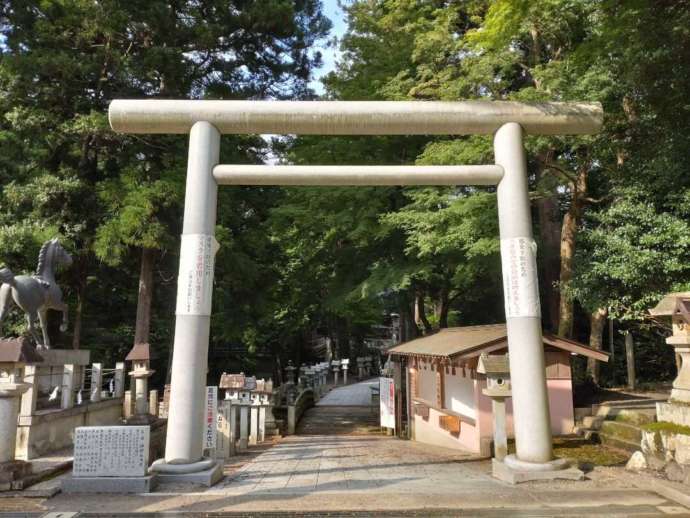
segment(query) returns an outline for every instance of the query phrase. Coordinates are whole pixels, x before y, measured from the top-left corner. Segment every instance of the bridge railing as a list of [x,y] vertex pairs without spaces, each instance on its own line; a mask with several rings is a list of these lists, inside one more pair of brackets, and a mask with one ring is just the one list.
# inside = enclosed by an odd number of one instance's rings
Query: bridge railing
[[287,434],[291,435],[295,433],[296,427],[306,410],[313,407],[315,403],[315,396],[313,388],[304,388],[298,394],[293,403],[289,403],[287,407]]

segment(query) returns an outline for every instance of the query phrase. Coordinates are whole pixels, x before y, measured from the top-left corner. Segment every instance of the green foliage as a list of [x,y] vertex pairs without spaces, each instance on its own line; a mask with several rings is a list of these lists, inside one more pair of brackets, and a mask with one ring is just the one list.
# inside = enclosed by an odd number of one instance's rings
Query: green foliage
[[[0,178],[0,260],[19,270],[32,263],[41,240],[59,235],[74,257],[74,267],[61,278],[70,305],[82,314],[84,345],[111,347],[119,355],[131,340],[136,302],[138,265],[141,246],[158,250],[151,342],[164,352],[169,343],[177,266],[177,237],[180,231],[186,162],[186,139],[179,136],[121,136],[110,131],[107,119],[108,102],[115,98],[293,98],[313,95],[307,85],[312,69],[321,63],[321,54],[312,47],[330,28],[318,0],[249,2],[230,0],[121,2],[116,0],[98,1],[7,1],[0,4]],[[231,150],[232,161],[255,162],[268,150],[265,142],[255,137],[225,137],[223,147]],[[218,221],[231,241],[246,232],[242,219],[222,218]],[[247,287],[241,295],[250,306],[259,287]],[[216,297],[217,302],[240,295],[232,290]],[[212,340],[225,340],[222,329]],[[60,345],[70,347],[63,335]],[[233,273],[232,266],[218,267]]]
[[578,274],[574,286],[574,297],[594,304],[590,307],[610,307],[615,319],[643,319],[648,309],[653,306],[669,291],[680,291],[689,285],[690,265],[687,260],[690,255],[690,229],[686,211],[660,211],[648,201],[647,193],[631,189],[620,192],[611,206],[593,216],[594,227],[584,232],[582,246],[578,253]]
[[[531,136],[526,140],[541,271],[546,277],[548,260],[559,257],[558,234],[566,213],[573,217],[573,245],[572,278],[558,284],[558,276],[541,279],[546,302],[562,296],[572,298],[585,313],[604,306],[635,335],[642,378],[669,377],[673,370],[657,328],[648,328],[644,313],[665,292],[688,287],[690,172],[686,161],[690,142],[690,10],[687,2],[552,0],[470,0],[462,2],[397,0],[356,0],[345,4],[349,28],[340,42],[340,63],[324,80],[326,98],[337,100],[441,100],[600,101],[607,113],[602,133],[592,136]],[[249,2],[224,0],[172,3],[155,0],[134,4],[58,0],[3,3],[0,12],[0,262],[28,270],[43,239],[59,235],[75,253],[75,265],[66,277],[69,302],[84,301],[85,337],[119,352],[131,339],[139,247],[157,249],[153,341],[162,347],[170,340],[185,172],[186,141],[176,136],[123,137],[110,132],[105,116],[109,100],[116,97],[265,98],[310,98],[307,80],[322,58],[312,47],[330,28],[317,0]],[[414,335],[414,300],[428,313],[424,327],[499,321],[503,319],[495,194],[492,188],[239,188],[220,191],[217,233],[219,242],[212,335],[212,355],[230,344],[245,352],[229,354],[239,367],[261,368],[261,358],[299,356],[314,332],[334,337],[345,355],[351,344],[357,349],[384,313],[399,313]],[[255,136],[223,136],[222,163],[261,163],[272,154],[286,164],[479,164],[493,161],[491,136],[281,137],[270,144]],[[584,313],[576,313],[575,336],[585,341],[590,327]],[[545,201],[553,204],[553,213],[543,218]],[[622,349],[622,338],[616,334],[614,347]]]

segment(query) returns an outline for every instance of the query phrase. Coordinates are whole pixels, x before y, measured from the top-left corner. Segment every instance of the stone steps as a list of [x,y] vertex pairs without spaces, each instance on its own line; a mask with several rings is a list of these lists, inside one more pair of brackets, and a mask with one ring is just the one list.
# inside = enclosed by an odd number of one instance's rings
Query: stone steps
[[586,438],[596,440],[605,445],[631,452],[639,451],[642,438],[642,426],[656,421],[656,412],[655,403],[643,403],[621,405],[616,404],[610,405],[602,405],[598,410],[596,415],[584,417],[576,427],[575,431]]
[[637,443],[618,438],[614,436],[610,436],[606,434],[598,433],[598,439],[601,444],[617,449],[626,451],[632,454],[633,453],[640,450],[640,444],[638,441]]
[[300,435],[381,435],[378,413],[372,413],[371,407],[331,406],[316,406],[306,411],[298,424],[296,433]]
[[638,450],[642,439],[642,431],[639,426],[625,422],[615,421],[604,421],[599,431],[600,436],[603,435],[624,441],[637,444]]
[[642,430],[638,426],[624,422],[614,421],[604,421],[601,426],[597,434],[599,441],[603,444],[633,453],[640,449],[642,437]]

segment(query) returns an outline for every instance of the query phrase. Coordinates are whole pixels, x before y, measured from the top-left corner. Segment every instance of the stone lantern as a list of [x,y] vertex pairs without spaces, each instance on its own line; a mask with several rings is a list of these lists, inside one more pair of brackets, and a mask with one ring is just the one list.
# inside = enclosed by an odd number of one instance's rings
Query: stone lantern
[[295,372],[297,369],[290,360],[285,368],[286,376],[285,388],[284,395],[285,393],[286,403],[289,405],[294,402],[297,394],[297,391],[295,381]]
[[286,380],[286,385],[289,384],[291,385],[294,384],[295,380],[294,374],[297,369],[293,364],[291,360],[290,360],[284,370],[285,370]]
[[492,402],[494,445],[494,455],[497,460],[501,461],[507,456],[507,442],[506,419],[505,399],[511,396],[510,372],[509,367],[508,355],[492,355],[482,354],[479,359],[478,363],[477,372],[486,376],[487,387],[482,390],[483,394],[491,398]]
[[666,295],[649,313],[655,317],[671,317],[673,334],[666,339],[666,343],[674,347],[675,351],[680,357],[681,361],[677,377],[673,382],[671,394],[668,402],[657,402],[657,420],[690,427],[690,296],[690,292],[679,292]]
[[254,401],[253,394],[257,389],[257,380],[255,376],[250,376],[245,378],[245,384],[243,388],[240,392],[240,401],[244,403],[250,404]]
[[349,359],[344,359],[341,361],[341,365],[343,372],[343,382],[346,386],[347,385],[347,381],[349,365],[350,361]]
[[341,362],[338,360],[333,360],[331,363],[331,367],[334,374],[334,385],[338,385],[339,374]]
[[17,430],[17,421],[21,396],[30,389],[31,385],[23,382],[23,373],[25,365],[43,362],[42,358],[24,337],[17,339],[0,339],[0,490],[8,490],[13,488],[13,482],[20,479],[30,471],[30,463],[15,460],[15,453]]
[[371,376],[372,370],[372,364],[373,360],[371,356],[368,356],[364,357],[364,368],[365,374],[367,377]]
[[307,379],[306,372],[308,368],[307,364],[302,364],[299,369],[298,384],[300,388],[305,388],[307,384]]
[[327,378],[328,374],[329,366],[328,362],[322,362],[318,364],[319,371],[318,369],[318,371],[320,380],[319,381],[319,382],[322,387],[322,388],[326,386],[327,382]]
[[245,383],[245,377],[244,373],[236,374],[228,374],[224,372],[221,376],[219,384],[219,388],[225,391],[225,400],[240,400],[240,392],[244,391]]
[[125,359],[125,361],[131,361],[133,365],[133,369],[129,374],[135,381],[135,415],[128,419],[128,424],[149,424],[156,420],[155,416],[151,415],[149,410],[148,380],[155,371],[150,369],[150,359],[151,361],[150,347],[148,343],[139,343],[134,346]]

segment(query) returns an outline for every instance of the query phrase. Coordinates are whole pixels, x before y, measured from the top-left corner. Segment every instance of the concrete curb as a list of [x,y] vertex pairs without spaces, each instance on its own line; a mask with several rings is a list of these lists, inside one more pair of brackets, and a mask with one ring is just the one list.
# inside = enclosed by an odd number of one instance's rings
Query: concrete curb
[[648,486],[640,484],[635,484],[638,488],[648,490],[650,489],[660,495],[685,507],[690,508],[690,486],[686,489],[685,487],[681,488],[681,484],[654,478],[650,478]]

